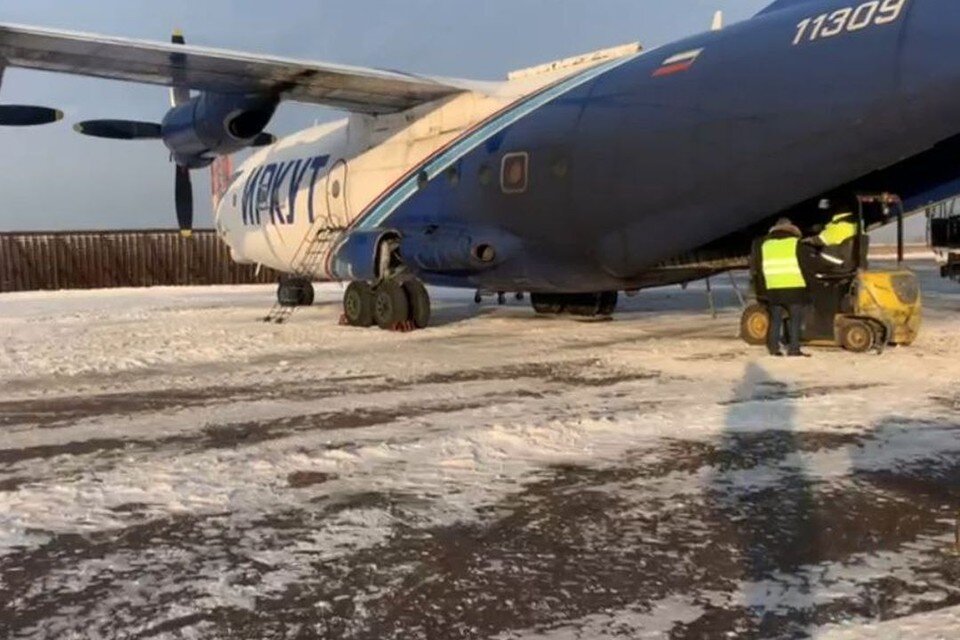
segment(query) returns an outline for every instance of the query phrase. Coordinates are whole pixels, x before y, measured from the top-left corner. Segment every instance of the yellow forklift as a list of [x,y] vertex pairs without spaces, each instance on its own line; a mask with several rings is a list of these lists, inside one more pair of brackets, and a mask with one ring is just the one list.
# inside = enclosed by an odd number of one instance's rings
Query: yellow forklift
[[[922,320],[922,298],[918,278],[914,272],[904,267],[904,213],[902,200],[894,194],[858,194],[858,227],[861,231],[855,239],[854,254],[857,264],[854,270],[848,273],[815,276],[809,284],[812,302],[807,308],[802,336],[805,344],[817,346],[834,346],[858,353],[873,351],[882,352],[887,345],[911,345],[918,336]],[[897,224],[897,267],[889,270],[874,270],[869,267],[868,256],[870,237],[863,232],[866,220],[888,222],[895,215]],[[746,307],[741,318],[741,337],[750,345],[765,345],[770,318],[767,304],[760,293],[756,302]],[[754,291],[761,291],[754,281]],[[867,216],[868,211],[876,215]]]

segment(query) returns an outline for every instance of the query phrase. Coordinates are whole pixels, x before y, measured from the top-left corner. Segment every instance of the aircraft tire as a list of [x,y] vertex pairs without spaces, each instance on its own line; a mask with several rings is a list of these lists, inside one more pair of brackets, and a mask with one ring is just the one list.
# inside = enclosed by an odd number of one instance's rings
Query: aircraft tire
[[574,316],[583,317],[595,317],[601,314],[601,294],[571,294],[566,296],[567,300],[566,308],[567,312]]
[[429,324],[431,313],[431,307],[429,295],[424,285],[418,279],[408,279],[403,284],[403,288],[406,294],[409,305],[409,318],[417,329],[425,329]]
[[314,300],[314,291],[312,283],[303,278],[294,277],[282,279],[279,283],[277,293],[277,299],[279,304],[284,307],[290,307],[311,306]]
[[604,292],[600,294],[599,316],[612,316],[615,312],[618,304],[619,296],[618,292],[614,291],[609,292]]
[[558,315],[564,312],[565,305],[561,296],[556,294],[530,293],[531,303],[536,313],[544,315]]
[[405,323],[409,318],[409,303],[404,288],[401,283],[391,280],[386,280],[377,287],[374,295],[373,314],[374,320],[379,327],[384,330],[391,330]]
[[302,286],[300,306],[313,306],[315,299],[315,290],[313,285],[311,282],[305,281]]
[[350,283],[345,292],[343,300],[344,316],[348,325],[353,327],[368,328],[374,325],[374,291],[366,282],[359,281]]

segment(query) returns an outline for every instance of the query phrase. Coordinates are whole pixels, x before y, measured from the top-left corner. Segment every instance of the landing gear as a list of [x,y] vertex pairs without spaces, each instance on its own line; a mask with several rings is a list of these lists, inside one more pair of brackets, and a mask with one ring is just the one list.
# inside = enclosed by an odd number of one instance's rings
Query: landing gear
[[408,320],[410,305],[402,284],[394,280],[388,280],[381,283],[375,290],[373,302],[373,315],[375,323],[383,330],[395,329]]
[[615,312],[618,301],[618,293],[614,291],[591,294],[549,294],[537,293],[531,294],[531,302],[534,309],[538,314],[549,315],[557,315],[565,313],[581,317],[609,317]]
[[365,328],[371,327],[374,323],[374,296],[372,288],[365,282],[353,282],[347,287],[343,301],[345,323],[351,326]]
[[599,304],[598,315],[603,316],[612,316],[616,310],[619,299],[619,294],[615,291],[610,292],[604,292],[600,294],[600,300]]
[[532,305],[536,313],[546,315],[558,315],[563,313],[565,307],[564,302],[559,294],[548,294],[532,293],[530,297]]
[[412,278],[406,280],[403,284],[403,289],[409,303],[409,319],[417,329],[425,329],[429,324],[431,313],[431,308],[429,296],[427,291],[423,284],[418,280]]
[[357,281],[350,284],[344,294],[342,324],[366,328],[375,324],[383,330],[398,331],[409,331],[426,328],[429,324],[431,313],[430,300],[426,287],[404,265],[399,252],[399,242],[397,238],[387,238],[378,245],[376,261],[377,280],[372,283]]
[[[477,289],[473,299],[475,304],[482,304],[484,297],[495,296],[498,306],[503,306],[507,304],[509,292],[484,289]],[[514,292],[512,298],[517,301],[522,301],[525,296],[523,292]]]
[[314,301],[315,292],[312,284],[309,280],[299,277],[289,277],[281,280],[278,286],[277,297],[279,306],[291,308],[305,306],[311,306]]
[[366,328],[375,325],[384,330],[407,331],[426,328],[429,324],[431,312],[429,295],[423,284],[415,278],[409,276],[385,280],[373,287],[365,282],[354,282],[349,285],[344,295],[343,304],[343,324],[355,327]]

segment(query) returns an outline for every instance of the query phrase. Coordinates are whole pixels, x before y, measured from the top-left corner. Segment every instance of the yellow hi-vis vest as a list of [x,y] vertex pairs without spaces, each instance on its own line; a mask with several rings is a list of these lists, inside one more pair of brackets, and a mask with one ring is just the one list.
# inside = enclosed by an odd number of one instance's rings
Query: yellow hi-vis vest
[[762,247],[762,270],[767,289],[772,290],[806,288],[806,282],[800,266],[797,254],[799,240],[795,238],[784,238],[782,239],[770,239],[763,242]]
[[838,246],[847,240],[855,237],[858,231],[858,225],[850,220],[854,215],[851,213],[842,213],[833,217],[831,221],[824,229],[819,237],[826,246]]

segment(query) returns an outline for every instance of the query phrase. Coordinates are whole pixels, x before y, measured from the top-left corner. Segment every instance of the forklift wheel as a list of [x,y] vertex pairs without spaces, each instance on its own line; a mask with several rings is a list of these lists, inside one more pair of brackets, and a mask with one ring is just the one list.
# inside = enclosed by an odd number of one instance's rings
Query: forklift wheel
[[845,323],[842,327],[840,333],[840,340],[842,347],[848,351],[856,353],[865,353],[871,350],[875,345],[876,338],[874,330],[867,322],[859,320],[852,320]]
[[754,346],[762,346],[766,344],[768,330],[770,323],[770,316],[767,306],[759,303],[750,304],[744,311],[741,320],[741,338],[748,344]]

